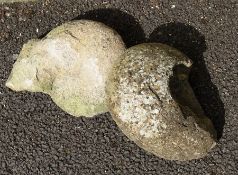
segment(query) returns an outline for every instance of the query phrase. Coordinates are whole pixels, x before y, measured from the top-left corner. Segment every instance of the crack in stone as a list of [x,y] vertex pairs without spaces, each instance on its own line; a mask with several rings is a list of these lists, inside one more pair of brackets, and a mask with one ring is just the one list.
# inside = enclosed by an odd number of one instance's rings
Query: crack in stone
[[184,127],[189,127],[185,124],[180,122],[177,123],[181,125]]
[[79,41],[79,38],[78,38],[72,34],[73,33],[68,30],[65,30],[65,33],[69,35],[75,39]]
[[38,82],[40,81],[38,75],[38,69],[36,67],[36,75],[35,76]]
[[161,106],[162,106],[163,103],[156,91],[153,89],[152,88],[149,84],[148,86],[149,90],[155,95]]

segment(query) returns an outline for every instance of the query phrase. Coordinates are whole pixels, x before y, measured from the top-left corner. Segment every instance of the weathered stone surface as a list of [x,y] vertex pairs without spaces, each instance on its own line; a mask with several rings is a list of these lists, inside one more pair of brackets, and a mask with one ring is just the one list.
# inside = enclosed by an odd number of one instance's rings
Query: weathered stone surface
[[125,48],[124,44],[120,36],[112,29],[101,23],[87,20],[81,20],[63,24],[50,32],[46,37],[41,40],[31,40],[23,46],[23,48],[13,68],[10,76],[5,85],[16,91],[20,91],[24,90],[34,92],[43,92],[49,94],[57,105],[67,112],[75,116],[85,116],[90,117],[94,115],[108,111],[105,100],[105,82],[111,69],[112,65],[117,58],[124,52]]
[[166,45],[155,43],[148,43],[139,45],[129,48],[121,58],[115,65],[107,83],[107,88],[109,108],[115,121],[124,133],[139,146],[152,153],[160,157],[171,160],[181,160],[181,161],[201,158],[206,155],[209,150],[215,146],[216,142],[216,134],[212,122],[206,117],[191,88],[188,82],[189,70],[192,63],[186,56],[177,50]]

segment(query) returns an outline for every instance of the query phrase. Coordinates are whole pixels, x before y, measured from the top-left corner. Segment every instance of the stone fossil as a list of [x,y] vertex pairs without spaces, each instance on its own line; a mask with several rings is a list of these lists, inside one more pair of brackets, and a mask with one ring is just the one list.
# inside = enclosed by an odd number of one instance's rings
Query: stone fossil
[[31,40],[26,44],[23,47],[8,79],[5,85],[15,91],[20,91],[24,90],[34,92],[43,92],[50,95],[55,103],[65,111],[75,116],[85,116],[90,117],[99,113],[107,112],[108,110],[106,105],[105,84],[109,72],[114,62],[125,50],[125,46],[120,36],[114,30],[99,22],[87,20],[80,20],[78,21],[68,22],[52,30],[47,36],[40,40],[36,39]]
[[80,20],[63,24],[50,32],[47,36],[40,40],[34,39],[25,44],[15,63],[11,73],[5,85],[15,91],[21,91],[42,92],[50,95],[55,103],[65,111],[75,116],[83,116],[90,117],[100,113],[110,111],[114,119],[123,132],[140,147],[160,157],[171,160],[188,160],[201,158],[207,154],[209,150],[215,146],[216,142],[216,132],[210,119],[206,117],[190,86],[188,81],[189,71],[192,64],[191,60],[177,50],[167,45],[156,43],[141,44],[125,50],[125,46],[121,38],[115,31],[103,24],[98,22],[87,20]]
[[206,117],[188,82],[189,69],[193,63],[186,56],[177,50],[164,44],[154,43],[147,43],[138,45],[128,49],[121,57],[114,67],[107,82],[108,106],[113,118],[124,133],[140,147],[160,157],[171,160],[181,160],[181,161],[201,158],[206,155],[209,150],[215,146],[216,142],[216,132],[210,119]]

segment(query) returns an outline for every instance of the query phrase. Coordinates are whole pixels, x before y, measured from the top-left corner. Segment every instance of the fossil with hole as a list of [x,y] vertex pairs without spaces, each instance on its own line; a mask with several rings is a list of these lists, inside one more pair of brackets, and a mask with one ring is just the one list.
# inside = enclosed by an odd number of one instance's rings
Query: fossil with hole
[[15,63],[9,78],[6,83],[6,86],[16,91],[21,91],[42,92],[50,95],[54,102],[65,111],[75,116],[83,116],[90,117],[100,113],[107,112],[108,110],[106,103],[105,82],[113,64],[125,50],[125,45],[118,33],[102,23],[88,20],[80,20],[66,23],[54,29],[42,39],[33,39],[24,45]]
[[201,158],[207,154],[209,150],[215,146],[216,142],[216,132],[210,119],[206,117],[188,82],[189,70],[192,65],[192,61],[179,51],[167,45],[156,43],[147,43],[138,45],[130,48],[124,53],[114,67],[107,82],[107,86],[106,91],[108,95],[108,103],[109,109],[114,119],[121,130],[140,147],[162,158],[173,160],[180,160],[182,161]]

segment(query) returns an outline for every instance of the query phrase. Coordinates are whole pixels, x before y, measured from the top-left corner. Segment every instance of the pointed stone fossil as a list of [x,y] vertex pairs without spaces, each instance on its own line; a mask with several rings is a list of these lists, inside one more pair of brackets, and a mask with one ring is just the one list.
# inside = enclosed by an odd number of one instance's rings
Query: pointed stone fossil
[[177,50],[167,45],[156,43],[147,43],[138,45],[130,48],[124,53],[114,67],[107,82],[108,106],[113,118],[124,133],[140,147],[160,157],[171,160],[180,160],[182,161],[201,158],[207,154],[209,150],[215,146],[216,142],[216,132],[210,119],[206,117],[188,82],[189,70],[192,65],[191,60]]
[[31,40],[26,44],[23,47],[13,67],[11,74],[6,83],[6,86],[16,91],[20,91],[43,92],[50,95],[55,103],[61,108],[70,114],[77,116],[85,116],[90,117],[108,111],[106,103],[105,84],[109,72],[113,64],[125,50],[125,46],[121,38],[117,32],[102,23],[88,20],[80,20],[78,21],[68,22],[52,30],[47,36],[40,40],[36,39]]

